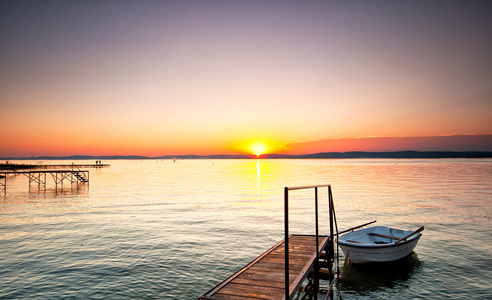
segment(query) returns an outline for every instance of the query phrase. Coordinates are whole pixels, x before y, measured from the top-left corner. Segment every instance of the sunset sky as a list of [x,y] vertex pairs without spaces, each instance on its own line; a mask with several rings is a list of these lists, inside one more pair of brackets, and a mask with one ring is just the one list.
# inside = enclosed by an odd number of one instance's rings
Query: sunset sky
[[[337,151],[370,150],[419,150],[424,142],[426,150],[442,150],[442,136],[472,135],[474,143],[465,138],[459,149],[450,144],[447,150],[492,150],[492,1],[158,1],[16,1],[2,0],[0,7],[0,157],[25,157],[45,155],[132,155],[231,154],[248,152],[248,145],[255,141],[267,141],[269,153],[327,152],[336,140]],[[388,139],[374,147],[381,138],[395,138],[392,145]]]

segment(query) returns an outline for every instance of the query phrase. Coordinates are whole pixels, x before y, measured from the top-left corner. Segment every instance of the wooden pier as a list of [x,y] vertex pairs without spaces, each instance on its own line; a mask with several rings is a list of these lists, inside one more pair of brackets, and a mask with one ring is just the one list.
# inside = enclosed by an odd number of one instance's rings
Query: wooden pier
[[40,166],[35,168],[44,169],[60,169],[73,168],[71,167],[78,168],[101,168],[110,167],[110,164],[66,164],[62,165],[32,165],[35,166]]
[[10,170],[14,171],[17,170],[40,169],[69,169],[74,168],[78,169],[83,168],[101,168],[110,167],[110,164],[104,164],[100,163],[92,164],[39,164],[22,164],[6,163],[2,163],[0,166],[0,170]]
[[[285,298],[285,279],[284,275],[285,267],[285,244],[283,240],[265,252],[257,258],[214,288],[199,298],[204,300],[253,299],[291,299],[299,290],[302,284],[311,273],[312,276],[317,258],[316,249],[316,237],[311,235],[291,235],[289,238],[289,296]],[[327,247],[329,238],[326,236],[320,236],[318,252],[322,252]]]
[[[285,188],[284,193],[284,239],[266,251],[258,257],[199,298],[199,300],[251,300],[255,299],[290,300],[298,296],[305,279],[309,280],[304,289],[304,294],[313,297],[309,299],[317,299],[319,288],[320,272],[325,273],[324,279],[329,279],[331,288],[334,278],[333,266],[334,262],[334,246],[333,237],[335,237],[336,221],[330,184],[329,185],[313,186]],[[314,188],[315,235],[289,235],[289,191]],[[319,235],[318,204],[318,187],[328,187],[328,195],[330,235]],[[326,298],[334,296],[330,288],[326,294]]]
[[[65,180],[73,184],[85,183],[89,183],[89,171],[86,171],[78,169],[71,169],[69,170],[47,170],[25,171],[6,171],[0,172],[0,187],[4,186],[3,187],[6,192],[7,184],[7,177],[11,175],[26,175],[29,179],[29,188],[33,182],[38,184],[39,190],[42,186],[46,190],[46,175],[50,174],[54,181],[55,185],[55,189],[57,189],[59,184],[62,185]],[[1,182],[3,179],[3,183]]]
[[57,189],[59,184],[62,185],[65,180],[71,183],[69,184],[89,183],[89,171],[82,170],[79,168],[102,168],[109,167],[109,164],[102,164],[99,160],[94,164],[34,164],[24,164],[6,163],[0,164],[0,188],[3,188],[6,194],[7,181],[7,177],[13,175],[26,175],[29,179],[29,188],[33,182],[38,184],[39,189],[43,188],[46,189],[46,174],[50,174],[54,181],[55,185],[55,189]]

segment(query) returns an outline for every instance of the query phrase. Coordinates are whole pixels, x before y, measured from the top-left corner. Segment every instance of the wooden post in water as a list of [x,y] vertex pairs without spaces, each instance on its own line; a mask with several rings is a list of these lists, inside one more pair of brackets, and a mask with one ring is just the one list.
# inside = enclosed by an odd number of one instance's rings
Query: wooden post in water
[[4,182],[2,183],[0,183],[0,186],[3,186],[4,188],[4,194],[6,195],[7,178],[7,174],[5,173],[1,174],[0,175],[0,179],[3,179]]

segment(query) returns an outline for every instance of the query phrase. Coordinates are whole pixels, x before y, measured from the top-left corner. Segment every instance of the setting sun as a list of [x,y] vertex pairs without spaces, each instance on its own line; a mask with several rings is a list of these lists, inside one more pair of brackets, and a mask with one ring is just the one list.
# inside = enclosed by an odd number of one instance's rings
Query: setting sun
[[261,141],[256,141],[252,143],[251,143],[249,147],[252,152],[258,157],[268,151],[268,146],[265,142]]

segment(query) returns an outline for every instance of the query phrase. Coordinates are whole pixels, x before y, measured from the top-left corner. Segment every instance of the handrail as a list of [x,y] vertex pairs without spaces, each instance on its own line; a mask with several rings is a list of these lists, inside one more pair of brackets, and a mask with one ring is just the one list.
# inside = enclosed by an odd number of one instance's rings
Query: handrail
[[296,190],[305,189],[321,187],[330,187],[330,184],[327,184],[323,185],[314,185],[306,186],[290,187],[286,187],[286,189],[291,190]]
[[[73,162],[72,164],[72,174],[74,174],[78,179],[78,176],[80,176],[82,180],[88,182],[89,180],[88,176],[86,177],[82,170],[76,165]],[[74,171],[74,166],[76,169],[76,171]],[[88,172],[87,174],[89,174]]]
[[[322,185],[303,186],[293,187],[284,187],[284,240],[285,263],[284,267],[285,273],[285,294],[284,299],[291,299],[290,283],[289,278],[289,205],[288,197],[289,191],[315,188],[315,226],[316,236],[315,234],[316,242],[316,257],[314,269],[314,282],[315,286],[314,289],[317,290],[319,283],[318,265],[319,263],[319,233],[318,210],[318,187],[328,187],[329,220],[330,222],[330,237],[329,247],[331,248],[330,263],[333,258],[334,253],[333,246],[333,232],[334,210],[331,188],[331,184],[326,184]],[[317,294],[315,291],[314,295],[314,299],[317,300]]]
[[72,172],[74,168],[74,166],[77,170],[78,171],[83,171],[81,170],[80,169],[77,165],[76,166],[73,162],[72,164]]

